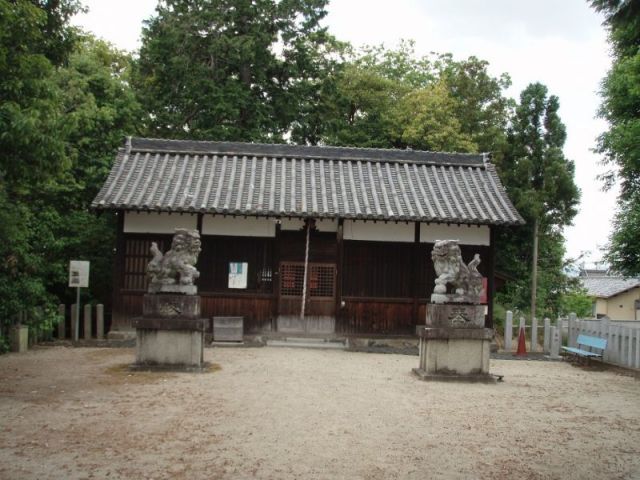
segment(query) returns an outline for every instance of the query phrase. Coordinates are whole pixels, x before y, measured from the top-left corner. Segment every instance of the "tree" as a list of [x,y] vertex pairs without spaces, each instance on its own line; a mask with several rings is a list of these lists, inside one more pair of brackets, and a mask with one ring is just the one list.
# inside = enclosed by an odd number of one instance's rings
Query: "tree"
[[157,7],[156,16],[147,21],[143,32],[142,45],[134,79],[141,103],[148,111],[146,134],[169,138],[192,138],[247,141],[283,141],[302,106],[319,86],[318,78],[321,68],[317,65],[318,53],[331,38],[318,23],[325,15],[326,0],[297,0],[287,1],[265,0],[201,0],[197,1],[163,0]]
[[640,275],[640,243],[632,237],[640,230],[640,213],[637,205],[640,198],[640,112],[640,0],[590,0],[591,4],[596,10],[605,14],[605,24],[609,30],[609,39],[613,47],[613,64],[602,84],[601,94],[603,98],[599,115],[609,123],[609,129],[598,137],[597,151],[604,155],[604,163],[614,167],[603,176],[605,188],[609,188],[618,181],[621,187],[619,208],[615,219],[606,257],[613,269],[627,275]]
[[[501,241],[507,248],[519,253],[519,262],[508,261],[503,267],[514,267],[521,270],[515,274],[523,274],[525,261],[529,259],[531,266],[529,276],[531,283],[531,315],[535,316],[538,306],[545,307],[550,295],[558,296],[563,282],[562,261],[564,250],[561,232],[564,226],[569,225],[577,212],[576,207],[579,201],[579,191],[574,181],[574,163],[565,158],[562,150],[566,137],[566,132],[558,114],[559,102],[557,97],[548,95],[547,88],[538,82],[530,85],[523,91],[507,134],[508,145],[504,158],[497,162],[501,177],[516,207],[528,223],[517,232],[503,232]],[[538,298],[538,268],[539,246],[546,264],[543,270],[545,276],[550,275],[542,298]]]

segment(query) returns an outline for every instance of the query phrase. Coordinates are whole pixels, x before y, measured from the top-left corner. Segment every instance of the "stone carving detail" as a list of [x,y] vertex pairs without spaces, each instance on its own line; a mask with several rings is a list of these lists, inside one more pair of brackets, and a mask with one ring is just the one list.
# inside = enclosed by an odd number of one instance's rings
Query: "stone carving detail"
[[150,278],[149,293],[168,292],[194,294],[198,291],[193,281],[199,277],[199,273],[195,266],[201,248],[200,236],[197,230],[181,229],[176,229],[172,242],[171,249],[163,255],[154,241],[151,246],[151,251],[153,258],[147,266],[147,273]]
[[[466,303],[479,304],[482,291],[482,276],[477,270],[480,260],[479,254],[475,254],[473,260],[466,266],[463,261],[460,248],[457,240],[437,240],[431,254],[436,274],[434,292],[431,299],[433,303]],[[447,283],[455,286],[455,294],[447,295]]]

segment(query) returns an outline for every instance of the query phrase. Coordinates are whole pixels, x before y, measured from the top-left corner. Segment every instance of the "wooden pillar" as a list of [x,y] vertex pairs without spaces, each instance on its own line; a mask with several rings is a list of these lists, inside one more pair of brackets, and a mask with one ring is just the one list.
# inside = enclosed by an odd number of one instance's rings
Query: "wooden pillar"
[[423,263],[420,258],[420,222],[414,222],[414,242],[412,247],[413,251],[412,254],[413,260],[411,264],[410,281],[413,299],[412,310],[412,316],[415,325],[422,323],[418,317],[419,313],[419,308],[418,299],[420,294],[419,289],[420,267]]
[[113,275],[112,279],[113,283],[112,288],[112,329],[118,330],[121,327],[127,327],[127,322],[123,317],[121,297],[121,290],[123,285],[125,249],[124,226],[124,222],[125,212],[121,210],[116,212],[117,217],[117,221],[115,254],[113,258]]
[[203,215],[202,213],[198,213],[197,216],[197,231],[199,232],[200,236],[202,236],[203,220]]
[[485,325],[486,328],[494,328],[493,310],[494,312],[493,304],[495,293],[495,253],[496,247],[495,242],[496,236],[495,227],[490,226],[490,241],[489,250],[488,267],[487,296],[488,310]]
[[281,281],[280,276],[280,252],[281,230],[281,224],[278,220],[275,227],[275,233],[273,249],[272,270],[272,288],[273,296],[271,317],[271,330],[276,332],[277,326],[277,320],[279,308],[280,290],[280,285]]
[[344,236],[344,219],[338,219],[338,224],[336,234],[337,260],[336,262],[335,305],[336,332],[341,331],[342,325],[340,321],[342,318],[342,295],[343,287],[342,283],[343,273],[344,249],[344,244],[343,240]]

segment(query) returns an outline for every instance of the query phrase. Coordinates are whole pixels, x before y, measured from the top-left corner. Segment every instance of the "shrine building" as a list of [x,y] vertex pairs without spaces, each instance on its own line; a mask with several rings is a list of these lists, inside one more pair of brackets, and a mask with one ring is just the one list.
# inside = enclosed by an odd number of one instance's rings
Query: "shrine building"
[[493,324],[492,301],[495,289],[495,227],[522,224],[523,220],[510,201],[488,155],[399,150],[129,138],[119,150],[111,172],[91,206],[98,211],[114,211],[118,217],[111,330],[131,330],[131,319],[142,314],[142,297],[147,287],[145,268],[151,258],[150,247],[154,241],[163,253],[169,248],[175,227],[199,230],[203,247],[196,265],[201,274],[197,282],[204,317],[244,316],[244,334],[279,332],[298,334],[374,335],[414,335],[416,326],[425,324],[426,307],[434,286],[434,272],[430,252],[436,239],[459,239],[465,264],[478,252],[482,258],[478,270],[484,276],[487,327]]

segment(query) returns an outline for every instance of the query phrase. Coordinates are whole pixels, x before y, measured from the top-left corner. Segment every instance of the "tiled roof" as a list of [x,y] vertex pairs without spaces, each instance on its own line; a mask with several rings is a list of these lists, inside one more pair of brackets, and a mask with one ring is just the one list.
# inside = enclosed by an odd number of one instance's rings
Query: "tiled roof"
[[640,286],[640,278],[628,278],[609,276],[603,276],[601,277],[581,277],[580,280],[582,284],[587,290],[589,295],[601,298],[608,298],[616,295],[636,287]]
[[300,146],[223,142],[182,141],[132,138],[120,149],[108,178],[92,204],[94,209],[110,209],[183,212],[197,212],[239,215],[396,220],[484,224],[522,224],[523,220],[510,202],[493,166],[484,155],[427,152],[421,151]]

